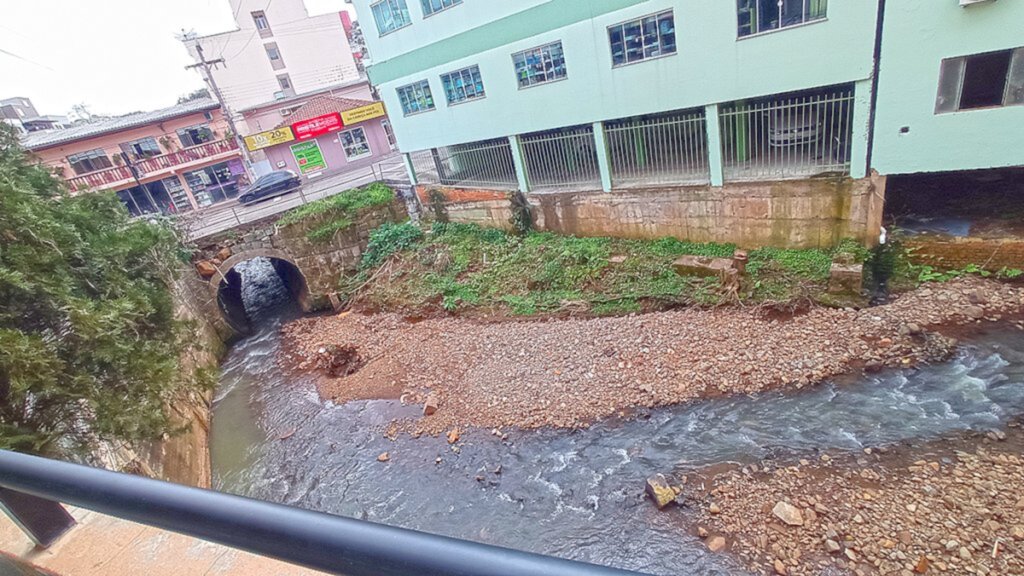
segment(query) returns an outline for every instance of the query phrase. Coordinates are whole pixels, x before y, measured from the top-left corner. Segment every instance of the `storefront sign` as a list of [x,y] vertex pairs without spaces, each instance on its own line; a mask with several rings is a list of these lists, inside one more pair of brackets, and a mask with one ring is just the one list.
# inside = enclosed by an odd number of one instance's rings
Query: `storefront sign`
[[375,102],[373,104],[342,112],[341,117],[345,125],[350,125],[380,117],[386,114],[384,106],[382,102]]
[[297,141],[302,141],[311,139],[321,135],[340,130],[343,128],[344,124],[339,113],[331,113],[290,125]]
[[291,150],[300,170],[303,175],[313,172],[324,170],[327,166],[321,150],[317,141],[313,140],[308,142],[299,143],[291,146]]
[[244,139],[248,150],[254,151],[294,140],[295,137],[290,127],[284,127],[247,136]]

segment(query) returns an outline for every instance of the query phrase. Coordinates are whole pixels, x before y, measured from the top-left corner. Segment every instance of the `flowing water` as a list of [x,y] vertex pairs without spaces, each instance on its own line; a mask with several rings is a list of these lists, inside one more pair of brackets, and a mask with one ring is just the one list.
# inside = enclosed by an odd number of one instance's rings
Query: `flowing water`
[[[419,416],[420,406],[402,406],[396,401],[364,401],[338,405],[320,401],[311,382],[284,376],[275,363],[280,326],[300,313],[292,306],[267,306],[287,293],[258,265],[246,278],[248,305],[259,321],[259,332],[235,346],[224,364],[213,420],[212,457],[218,489],[266,500],[419,530],[657,574],[742,574],[727,556],[708,554],[697,538],[689,536],[685,513],[657,511],[643,496],[644,479],[657,472],[716,463],[758,461],[781,453],[852,450],[913,439],[926,439],[965,429],[991,430],[1024,413],[1024,339],[1019,331],[998,331],[977,338],[952,361],[914,371],[893,371],[803,391],[711,400],[692,405],[653,410],[631,420],[600,423],[584,431],[543,430],[512,433],[506,442],[482,430],[465,434],[459,454],[452,451],[444,438],[384,438],[381,431],[394,417]],[[380,464],[376,457],[388,450],[391,461]]]

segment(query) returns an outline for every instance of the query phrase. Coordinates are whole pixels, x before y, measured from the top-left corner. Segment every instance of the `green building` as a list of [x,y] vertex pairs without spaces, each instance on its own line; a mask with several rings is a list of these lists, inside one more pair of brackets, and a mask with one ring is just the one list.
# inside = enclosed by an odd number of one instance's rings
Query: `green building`
[[742,244],[828,245],[845,235],[871,242],[878,237],[886,175],[1024,165],[1024,106],[1024,58],[1024,4],[1005,0],[375,0],[355,0],[370,55],[369,75],[386,105],[397,140],[420,187],[449,190],[448,199],[463,204],[465,220],[501,223],[500,201],[480,192],[526,191],[544,228],[580,234],[665,235]]

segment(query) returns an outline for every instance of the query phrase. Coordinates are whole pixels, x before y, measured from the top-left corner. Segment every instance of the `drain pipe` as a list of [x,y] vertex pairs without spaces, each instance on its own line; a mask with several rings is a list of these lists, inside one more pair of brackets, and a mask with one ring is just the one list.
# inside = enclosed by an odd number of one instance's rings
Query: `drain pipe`
[[878,0],[878,10],[876,19],[871,86],[871,103],[869,111],[868,137],[866,159],[866,174],[870,176],[872,171],[875,128],[878,99],[878,93],[884,24],[886,5],[886,0]]

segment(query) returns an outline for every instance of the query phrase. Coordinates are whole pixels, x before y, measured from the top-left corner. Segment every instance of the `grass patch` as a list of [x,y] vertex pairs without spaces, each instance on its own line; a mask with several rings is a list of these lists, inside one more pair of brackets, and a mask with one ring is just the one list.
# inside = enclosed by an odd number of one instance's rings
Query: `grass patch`
[[534,231],[521,236],[468,224],[436,223],[427,235],[411,223],[385,225],[373,232],[358,281],[345,281],[350,297],[358,286],[358,298],[376,308],[428,314],[431,310],[492,312],[520,315],[584,312],[595,315],[615,315],[687,305],[712,306],[738,298],[745,302],[790,302],[825,289],[831,261],[838,252],[855,261],[865,258],[868,251],[846,242],[834,251],[762,248],[749,253],[748,274],[738,292],[723,288],[719,279],[677,275],[671,264],[680,256],[731,257],[736,246],[729,244],[687,242],[669,238],[650,241],[606,238],[582,238]]
[[307,232],[307,239],[320,242],[329,240],[337,233],[350,227],[361,210],[390,204],[395,198],[394,190],[378,181],[366,186],[348,191],[304,205],[286,212],[278,221],[278,226],[287,227],[316,218],[317,224]]

